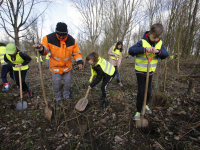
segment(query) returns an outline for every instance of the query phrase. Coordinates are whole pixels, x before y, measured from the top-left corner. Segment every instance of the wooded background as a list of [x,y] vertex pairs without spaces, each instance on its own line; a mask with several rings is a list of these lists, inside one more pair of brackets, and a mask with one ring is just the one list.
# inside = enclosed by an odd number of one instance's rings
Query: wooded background
[[[191,56],[195,56],[195,58],[199,58],[200,48],[200,17],[199,0],[123,0],[71,0],[71,2],[76,9],[82,16],[81,24],[76,26],[79,31],[78,35],[76,39],[83,54],[85,55],[92,51],[97,51],[101,56],[106,56],[110,47],[118,41],[122,41],[124,45],[124,53],[127,53],[129,47],[138,42],[142,37],[145,31],[149,30],[151,25],[155,23],[162,23],[165,30],[162,38],[165,48],[169,51],[170,55],[176,53],[180,54],[181,58],[187,58]],[[56,2],[52,0],[2,0],[0,3],[0,28],[6,32],[5,38],[1,37],[1,41],[5,43],[13,42],[23,50],[29,51],[33,50],[32,45],[35,43],[40,43],[43,35],[42,36],[43,25],[45,21],[45,11]],[[39,11],[37,11],[39,5],[45,6]]]

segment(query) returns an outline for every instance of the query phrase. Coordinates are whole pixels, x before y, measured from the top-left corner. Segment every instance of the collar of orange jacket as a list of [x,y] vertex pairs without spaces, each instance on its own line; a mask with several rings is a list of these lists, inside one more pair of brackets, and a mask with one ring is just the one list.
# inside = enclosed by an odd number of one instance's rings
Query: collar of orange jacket
[[59,38],[57,32],[56,34],[57,38],[61,41],[66,41],[68,37],[68,33],[66,37],[67,38],[61,39]]

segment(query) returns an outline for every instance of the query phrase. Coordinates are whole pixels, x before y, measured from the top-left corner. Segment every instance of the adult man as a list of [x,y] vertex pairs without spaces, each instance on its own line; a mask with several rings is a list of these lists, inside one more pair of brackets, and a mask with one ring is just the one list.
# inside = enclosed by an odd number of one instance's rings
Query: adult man
[[9,82],[7,80],[7,74],[9,71],[10,75],[10,76],[13,80],[15,83],[14,79],[12,66],[4,61],[4,56],[6,52],[6,45],[4,43],[0,43],[0,61],[2,66],[1,71],[1,77],[2,81],[4,84],[4,89],[1,90],[4,91],[8,91],[10,86]]
[[32,46],[40,50],[40,54],[45,55],[49,53],[51,54],[50,59],[49,65],[49,69],[53,72],[53,89],[55,97],[56,100],[58,105],[60,104],[62,99],[61,95],[62,81],[62,77],[64,81],[63,92],[63,98],[66,100],[71,101],[71,99],[69,99],[71,85],[72,67],[71,60],[71,56],[73,56],[76,61],[78,65],[79,69],[81,69],[83,64],[82,54],[75,40],[72,36],[68,34],[67,26],[66,24],[62,22],[58,22],[56,27],[56,31],[44,37],[43,37],[41,45],[37,44],[36,44]]

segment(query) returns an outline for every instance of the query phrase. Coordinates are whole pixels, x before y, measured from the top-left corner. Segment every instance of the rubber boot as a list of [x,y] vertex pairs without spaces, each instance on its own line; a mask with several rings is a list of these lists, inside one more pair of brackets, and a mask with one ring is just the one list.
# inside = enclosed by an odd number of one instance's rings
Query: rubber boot
[[9,85],[10,87],[9,83],[8,81],[8,83],[4,83],[4,89],[1,90],[4,91],[8,91],[9,89]]

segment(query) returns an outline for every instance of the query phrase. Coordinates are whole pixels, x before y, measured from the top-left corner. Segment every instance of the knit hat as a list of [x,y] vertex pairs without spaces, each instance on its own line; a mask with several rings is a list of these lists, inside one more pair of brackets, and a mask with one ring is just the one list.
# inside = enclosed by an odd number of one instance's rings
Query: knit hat
[[11,55],[15,53],[16,49],[17,49],[15,45],[11,43],[10,43],[6,45],[6,54],[11,54]]
[[68,34],[67,25],[66,24],[62,22],[58,22],[56,26],[56,33],[60,35],[67,35]]

